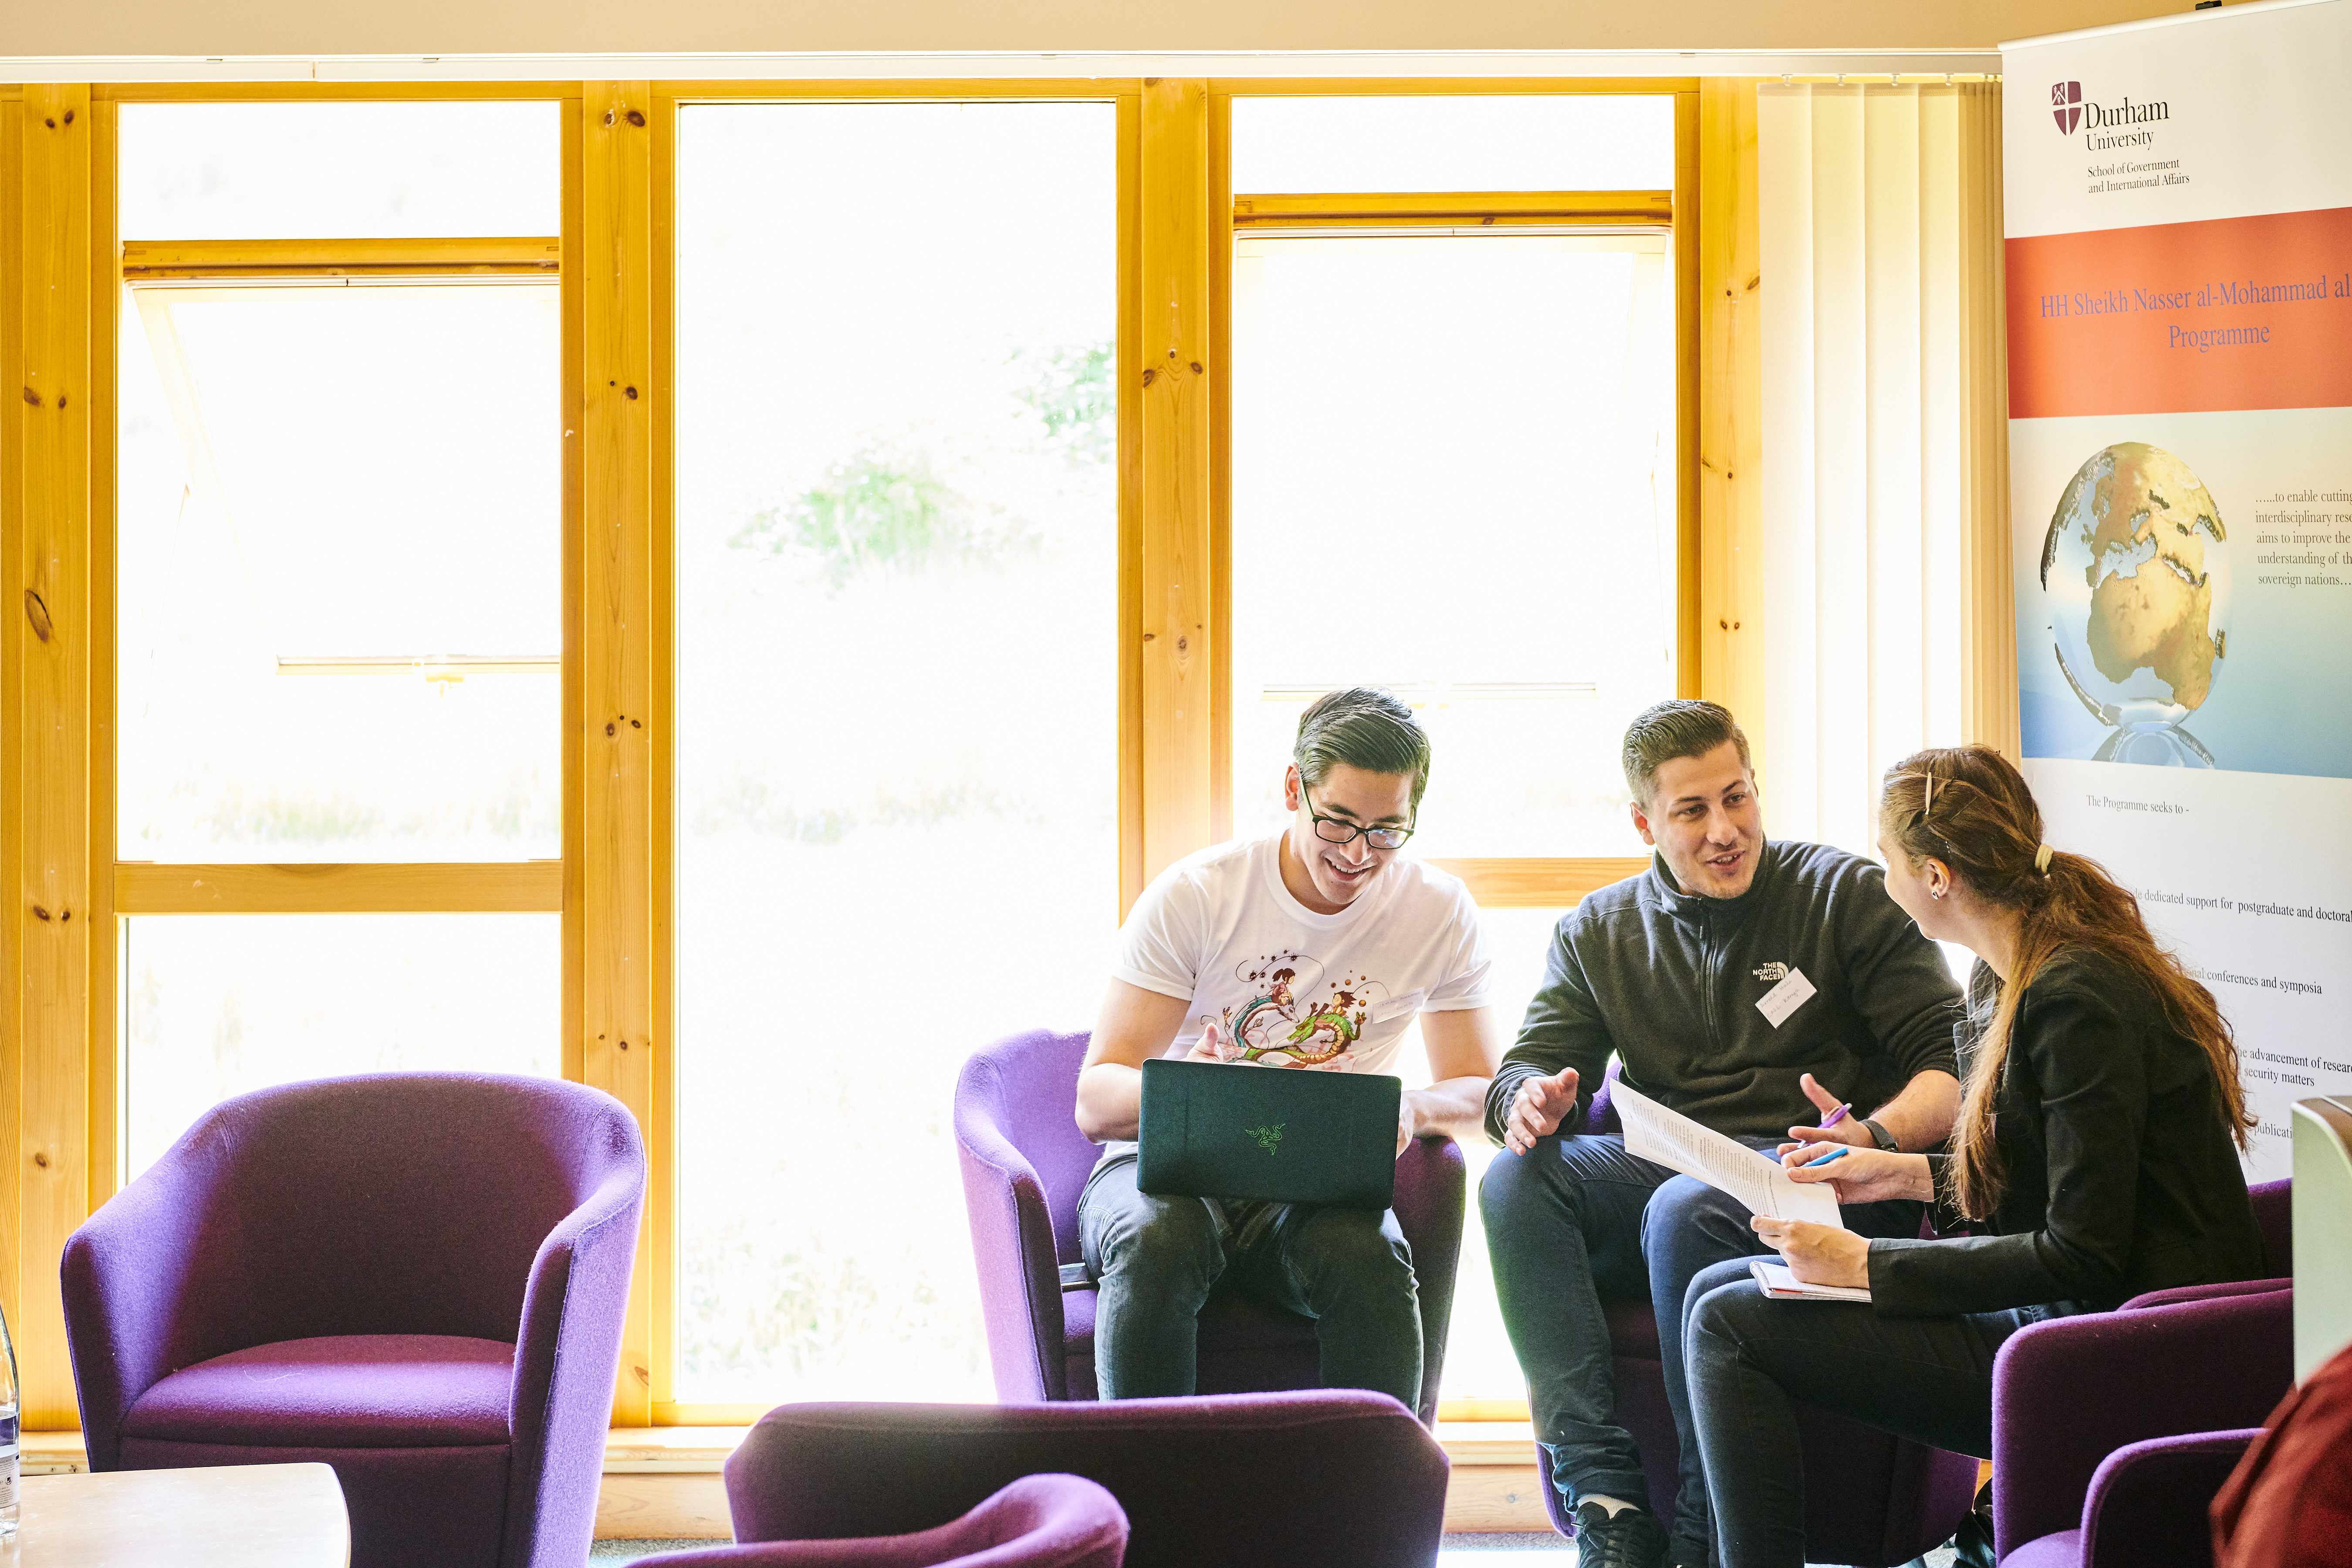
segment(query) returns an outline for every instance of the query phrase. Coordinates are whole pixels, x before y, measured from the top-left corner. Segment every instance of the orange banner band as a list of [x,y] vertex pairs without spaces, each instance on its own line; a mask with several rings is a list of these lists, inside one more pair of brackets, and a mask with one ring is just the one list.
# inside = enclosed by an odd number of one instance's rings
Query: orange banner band
[[2011,418],[2352,405],[2352,209],[2326,210],[2013,239],[2006,241]]

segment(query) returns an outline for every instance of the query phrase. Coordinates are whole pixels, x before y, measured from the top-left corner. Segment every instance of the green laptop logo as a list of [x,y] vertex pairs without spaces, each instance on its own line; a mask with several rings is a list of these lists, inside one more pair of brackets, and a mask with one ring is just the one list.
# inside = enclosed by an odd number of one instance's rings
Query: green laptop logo
[[1286,1124],[1277,1123],[1245,1130],[1246,1134],[1256,1141],[1270,1155],[1276,1153]]

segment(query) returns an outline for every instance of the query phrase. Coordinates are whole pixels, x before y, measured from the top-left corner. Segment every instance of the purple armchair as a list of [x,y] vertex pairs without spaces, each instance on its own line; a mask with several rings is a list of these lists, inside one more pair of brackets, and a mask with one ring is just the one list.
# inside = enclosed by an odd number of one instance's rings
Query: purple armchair
[[2161,1290],[2136,1298],[2116,1311],[2053,1320],[2021,1330],[2002,1346],[1994,1366],[1994,1544],[2002,1568],[2209,1568],[2212,1558],[2207,1508],[2292,1382],[2291,1184],[2282,1180],[2252,1189],[2272,1279]]
[[[1808,1562],[1881,1568],[1909,1563],[1949,1538],[1969,1508],[1977,1486],[1978,1460],[1928,1447],[1811,1407],[1799,1408],[1805,1470],[1811,1476],[1841,1478],[1837,1485],[1808,1488],[1805,1528]],[[1680,1447],[1666,1398],[1654,1312],[1648,1299],[1603,1302],[1611,1335],[1618,1417],[1634,1437],[1651,1489],[1651,1505],[1662,1520],[1673,1519]],[[1617,1133],[1622,1128],[1611,1100],[1619,1069],[1613,1061],[1591,1104],[1584,1130],[1589,1134]],[[1572,1521],[1551,1479],[1549,1457],[1538,1445],[1537,1452],[1544,1500],[1556,1529],[1572,1535]]]
[[646,1168],[633,1117],[611,1097],[577,1084],[526,1078],[403,1072],[301,1082],[234,1098],[218,1105],[68,1239],[61,1268],[66,1319],[89,1462],[95,1471],[322,1460],[335,1468],[350,1510],[353,1568],[577,1568],[591,1538]]
[[817,1541],[778,1541],[665,1553],[639,1559],[636,1568],[1120,1568],[1129,1533],[1128,1521],[1116,1498],[1097,1483],[1068,1474],[1041,1474],[1016,1479],[958,1519],[937,1528],[908,1534]]
[[1111,1492],[1129,1520],[1126,1568],[1291,1568],[1316,1563],[1353,1568],[1429,1568],[1440,1544],[1448,1463],[1432,1436],[1391,1397],[1360,1390],[1118,1401],[987,1405],[816,1404],[781,1406],[761,1419],[725,1467],[730,1513],[739,1542],[815,1541],[866,1532],[901,1534],[938,1528],[1021,1476],[1056,1472],[1086,1477]]
[[[1058,1268],[1081,1261],[1076,1220],[1078,1198],[1101,1151],[1080,1133],[1074,1121],[1076,1080],[1090,1036],[1037,1031],[996,1042],[969,1058],[955,1086],[954,1121],[998,1397],[1008,1402],[1096,1399],[1093,1358],[1095,1293],[1091,1286],[1062,1289]],[[1465,1184],[1461,1151],[1449,1138],[1418,1140],[1398,1162],[1394,1212],[1412,1251],[1423,1332],[1424,1363],[1419,1414],[1425,1423],[1434,1419],[1460,1247]],[[1198,1392],[1205,1394],[1314,1388],[1320,1372],[1312,1321],[1220,1289],[1199,1314]]]

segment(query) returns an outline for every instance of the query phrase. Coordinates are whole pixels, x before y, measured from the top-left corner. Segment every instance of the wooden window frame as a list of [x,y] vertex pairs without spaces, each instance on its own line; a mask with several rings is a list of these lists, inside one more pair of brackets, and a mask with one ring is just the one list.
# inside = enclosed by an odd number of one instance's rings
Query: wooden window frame
[[[119,920],[137,914],[521,911],[562,914],[563,1075],[614,1092],[646,1132],[652,1176],[614,1410],[617,1426],[740,1423],[761,1408],[675,1399],[677,1297],[675,905],[674,200],[679,108],[715,102],[1111,102],[1117,111],[1118,864],[1103,894],[1121,912],[1159,868],[1231,832],[1230,263],[1236,224],[1654,222],[1663,198],[1676,246],[1679,688],[1716,695],[1703,666],[1700,424],[1700,84],[1690,79],[599,81],[442,84],[57,85],[0,89],[0,376],[41,395],[0,416],[0,881],[20,895],[0,924],[0,1121],[15,1121],[15,1147],[0,1163],[0,1214],[13,1217],[15,1246],[0,1248],[0,1298],[18,1332],[28,1429],[74,1426],[77,1416],[55,1270],[66,1236],[118,1186]],[[562,292],[562,856],[554,861],[281,865],[121,862],[116,845],[116,300],[125,281],[554,274]],[[482,101],[555,101],[562,117],[561,234],[457,240],[117,241],[117,110],[124,102]],[[1262,196],[1237,209],[1229,186],[1230,108],[1234,96],[1624,95],[1675,97],[1674,192],[1358,196],[1276,214]],[[1644,863],[1612,858],[1448,861],[1488,907],[1560,906]]]

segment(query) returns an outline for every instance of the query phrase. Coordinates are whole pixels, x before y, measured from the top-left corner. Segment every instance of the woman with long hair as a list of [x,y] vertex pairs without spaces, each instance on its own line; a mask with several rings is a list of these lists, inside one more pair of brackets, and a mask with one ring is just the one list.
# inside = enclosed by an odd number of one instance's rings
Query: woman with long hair
[[1843,1204],[1904,1197],[1932,1201],[1938,1232],[1975,1230],[1948,1239],[1869,1240],[1837,1227],[1757,1216],[1751,1225],[1801,1282],[1868,1289],[1868,1303],[1766,1298],[1741,1261],[1700,1273],[1686,1296],[1685,1355],[1695,1421],[1706,1464],[1718,1568],[1802,1568],[1804,1511],[1795,1405],[1807,1402],[1937,1447],[1990,1458],[1993,1358],[2008,1335],[2043,1318],[2112,1308],[2148,1289],[2253,1277],[2263,1251],[2238,1155],[2251,1129],[2230,1027],[2210,994],[2149,932],[2134,897],[2090,859],[2050,847],[2026,781],[1995,751],[1968,747],[1920,752],[1887,772],[1880,803],[1878,840],[1888,893],[1929,937],[1963,943],[1977,954],[1960,1043],[1965,1100],[1946,1155],[1806,1145],[1783,1154],[1795,1181],[1830,1183]]

